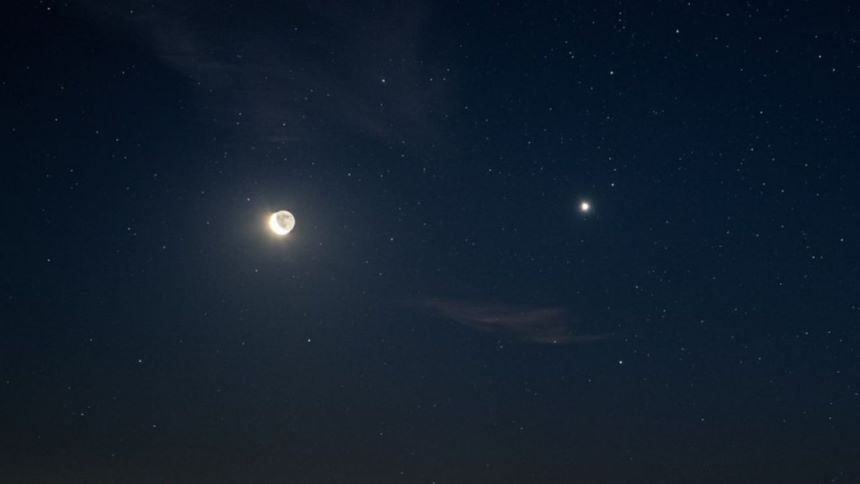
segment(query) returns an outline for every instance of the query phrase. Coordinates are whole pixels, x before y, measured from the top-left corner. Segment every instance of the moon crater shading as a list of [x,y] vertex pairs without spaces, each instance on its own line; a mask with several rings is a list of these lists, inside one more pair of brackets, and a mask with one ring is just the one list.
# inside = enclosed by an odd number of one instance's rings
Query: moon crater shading
[[290,233],[295,226],[295,217],[288,211],[282,210],[272,214],[269,219],[269,228],[277,235],[284,236]]

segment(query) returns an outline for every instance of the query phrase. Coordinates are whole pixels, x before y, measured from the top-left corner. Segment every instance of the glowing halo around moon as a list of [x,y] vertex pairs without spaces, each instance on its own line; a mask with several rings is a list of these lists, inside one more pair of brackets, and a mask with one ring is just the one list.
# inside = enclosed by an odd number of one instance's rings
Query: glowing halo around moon
[[291,232],[295,226],[295,217],[288,211],[282,210],[272,214],[269,218],[269,226],[273,233],[279,236],[285,236]]

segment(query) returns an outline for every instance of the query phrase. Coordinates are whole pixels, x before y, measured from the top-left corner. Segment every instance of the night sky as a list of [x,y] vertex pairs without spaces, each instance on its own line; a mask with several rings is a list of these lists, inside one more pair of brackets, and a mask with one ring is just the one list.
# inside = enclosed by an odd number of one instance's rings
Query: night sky
[[[291,483],[860,482],[860,10],[849,1],[709,2],[582,1],[544,2],[113,1],[17,2],[0,19],[0,199],[5,207],[0,256],[0,481],[14,483],[128,482],[135,483],[287,482]],[[295,214],[295,230],[280,238],[266,221],[278,209]]]

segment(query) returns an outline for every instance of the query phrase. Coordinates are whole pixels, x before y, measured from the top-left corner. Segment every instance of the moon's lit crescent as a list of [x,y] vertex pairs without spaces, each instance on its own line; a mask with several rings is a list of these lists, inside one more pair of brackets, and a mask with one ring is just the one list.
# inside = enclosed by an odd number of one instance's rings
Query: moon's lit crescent
[[295,217],[288,211],[282,210],[272,214],[269,219],[269,225],[271,230],[276,234],[280,236],[284,236],[291,232],[295,226]]

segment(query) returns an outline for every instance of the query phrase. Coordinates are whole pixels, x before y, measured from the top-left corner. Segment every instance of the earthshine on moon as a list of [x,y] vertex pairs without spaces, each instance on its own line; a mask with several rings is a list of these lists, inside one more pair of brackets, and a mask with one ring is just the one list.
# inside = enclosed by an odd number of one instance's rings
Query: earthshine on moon
[[272,214],[269,219],[269,228],[277,235],[284,236],[290,233],[295,226],[295,217],[288,211],[282,210]]

